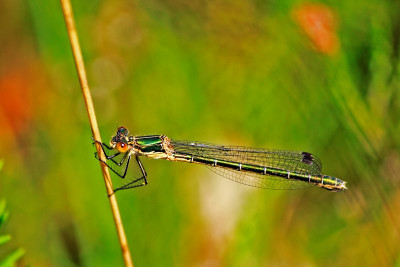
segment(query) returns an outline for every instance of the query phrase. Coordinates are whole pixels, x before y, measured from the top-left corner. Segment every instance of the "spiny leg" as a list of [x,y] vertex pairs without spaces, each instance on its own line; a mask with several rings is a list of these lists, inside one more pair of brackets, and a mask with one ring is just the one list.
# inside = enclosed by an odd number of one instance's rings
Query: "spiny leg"
[[147,178],[147,174],[137,154],[135,157],[142,173],[143,177],[145,181],[145,185],[149,184],[148,183]]
[[[131,159],[131,154],[126,152],[120,162],[113,159],[122,153],[118,152],[112,155],[108,155],[109,151],[114,150],[106,144],[93,139],[94,143],[98,143],[101,147],[105,155],[107,160],[111,160],[108,162],[116,165],[114,166],[109,164],[103,161],[99,158],[97,153],[95,153],[95,157],[100,161],[104,163],[115,173],[121,178],[125,178],[127,174],[129,164]],[[129,182],[121,187],[115,189],[113,194],[117,191],[127,189],[144,186],[148,184],[147,178],[147,174],[142,164],[137,155],[135,155],[136,162],[137,162],[142,175],[140,178],[134,180]],[[124,164],[126,164],[122,172],[115,168],[116,166],[120,167]],[[139,184],[137,183],[142,180],[145,182]]]
[[[116,165],[121,166],[123,163],[126,157],[123,158],[119,163],[112,159],[121,154],[122,153],[118,152],[114,154],[109,156],[106,151],[105,149],[106,147],[109,151],[113,150],[113,149],[104,143],[102,143],[96,140],[95,139],[93,144],[96,143],[100,144],[101,148],[102,148],[103,152],[105,155],[107,160],[109,160],[113,161]],[[98,156],[97,152],[95,152],[95,157],[104,163]]]
[[[114,193],[120,190],[122,190],[134,188],[144,186],[148,184],[146,179],[145,178],[146,177],[141,177],[121,187],[114,189]],[[144,180],[146,181],[144,183],[136,184],[135,183],[141,180],[145,179]]]
[[[107,160],[108,159],[111,161],[104,161],[99,158],[97,152],[95,153],[95,157],[100,161],[107,165],[111,170],[121,178],[125,178],[128,168],[130,160],[130,155],[129,151],[123,154],[123,155],[122,159],[118,162],[112,158],[114,158],[122,153],[118,152],[113,155],[109,156],[107,155],[107,151],[105,151],[105,148],[109,150],[113,150],[105,144],[95,140],[102,148]],[[123,166],[123,169],[119,168],[119,167]],[[122,165],[125,164],[125,166]]]
[[108,145],[99,141],[95,140],[92,141],[95,141],[91,144],[95,144],[96,143],[100,145],[107,159],[109,159],[113,158],[118,155],[119,155],[119,152],[118,152],[115,154],[109,156],[106,150],[105,149],[105,148],[109,151],[113,150],[113,148],[108,146]]
[[[148,184],[147,178],[147,174],[138,156],[136,154],[135,158],[141,171],[142,175],[143,176],[130,182],[126,184],[121,187],[114,189],[114,193],[117,191],[121,190],[134,188],[144,186]],[[144,180],[144,182],[139,184],[135,184],[139,181],[142,181],[140,180]],[[130,156],[129,159],[130,161]]]
[[[132,156],[128,154],[130,153],[126,153],[121,161],[121,164],[116,163],[115,165],[118,167],[122,166],[123,161],[124,163],[127,157],[127,161],[125,166],[122,172],[115,167],[111,165],[106,162],[102,161],[105,164],[116,174],[120,177],[123,178],[127,177],[126,176],[130,161],[131,157]],[[113,161],[114,163],[116,162],[114,161]]]
[[[131,155],[129,155],[127,161],[127,163],[125,167],[123,175],[118,175],[122,178],[125,178],[126,176],[126,175],[130,161],[131,157]],[[128,154],[126,154],[121,161],[121,164],[124,162]]]

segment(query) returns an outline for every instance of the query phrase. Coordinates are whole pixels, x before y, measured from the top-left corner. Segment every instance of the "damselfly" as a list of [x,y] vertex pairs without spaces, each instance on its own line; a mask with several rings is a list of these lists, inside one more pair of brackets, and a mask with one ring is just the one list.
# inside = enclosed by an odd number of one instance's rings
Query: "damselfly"
[[[224,177],[243,184],[255,187],[270,189],[295,189],[308,187],[313,185],[333,191],[342,191],[346,189],[346,182],[334,177],[322,174],[322,164],[317,157],[307,152],[296,152],[281,150],[256,149],[238,146],[223,146],[199,142],[173,140],[164,135],[130,136],[128,130],[124,127],[118,127],[116,135],[110,140],[110,146],[98,141],[94,141],[100,144],[107,159],[104,163],[115,173],[120,177],[128,180],[122,187],[115,188],[114,191],[142,186],[147,184],[147,174],[138,156],[145,156],[151,158],[202,164]],[[136,164],[137,173],[127,178],[129,164]],[[100,160],[96,152],[95,157]]]

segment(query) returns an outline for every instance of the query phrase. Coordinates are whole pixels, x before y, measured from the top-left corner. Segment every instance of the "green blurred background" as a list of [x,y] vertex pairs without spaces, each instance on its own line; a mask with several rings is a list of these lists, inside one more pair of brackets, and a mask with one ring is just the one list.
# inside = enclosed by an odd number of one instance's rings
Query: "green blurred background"
[[[218,176],[202,166],[144,159],[143,163],[148,172],[149,186],[121,192],[117,195],[135,266],[400,266],[400,100],[399,89],[400,3],[396,1],[334,1],[312,2],[283,0],[279,1],[170,0],[164,1],[76,1],[72,3],[102,138],[106,141],[114,134],[117,126],[124,125],[135,135],[164,134],[176,139],[312,152],[322,159],[324,173],[346,180],[349,190],[343,193],[333,193],[317,188],[289,191],[264,190],[243,186]],[[0,248],[0,257],[17,246],[27,251],[20,264],[36,266],[119,266],[123,263],[98,161],[94,160],[90,128],[73,61],[59,1],[18,1],[4,0],[0,2],[0,155],[4,165],[0,173],[0,198],[7,200],[10,217],[3,231],[13,235],[13,242]]]

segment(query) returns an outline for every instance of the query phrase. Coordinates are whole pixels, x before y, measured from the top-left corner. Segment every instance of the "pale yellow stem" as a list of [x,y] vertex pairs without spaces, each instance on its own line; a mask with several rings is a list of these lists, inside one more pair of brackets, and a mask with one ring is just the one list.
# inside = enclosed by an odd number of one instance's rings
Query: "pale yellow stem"
[[[75,64],[87,111],[93,136],[95,140],[102,141],[98,127],[91,95],[87,80],[86,73],[80,47],[72,11],[70,0],[60,0],[64,17],[69,38],[74,58]],[[126,266],[133,266],[133,264],[128,245],[119,210],[116,198],[114,194],[109,172],[107,167],[104,163],[100,163],[101,168],[112,212],[121,248],[124,261]],[[96,143],[96,148],[99,156],[102,161],[106,160],[100,145]]]

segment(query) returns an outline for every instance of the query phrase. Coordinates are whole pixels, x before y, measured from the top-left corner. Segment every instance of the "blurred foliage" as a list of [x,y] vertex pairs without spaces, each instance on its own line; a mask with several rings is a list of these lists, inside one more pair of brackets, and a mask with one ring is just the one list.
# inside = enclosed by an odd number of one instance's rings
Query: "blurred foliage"
[[[11,252],[7,252],[5,255],[1,250],[0,257],[0,266],[3,267],[16,266],[17,262],[25,253],[25,251],[21,248],[19,248]],[[6,203],[4,199],[0,201],[0,229],[1,229],[7,220],[9,213],[6,209]],[[3,248],[3,245],[11,240],[11,236],[9,235],[0,235],[0,247]],[[0,171],[1,171],[3,164],[3,160],[0,160]]]
[[[101,131],[105,141],[123,124],[134,134],[165,134],[175,139],[198,140],[213,143],[308,151],[318,155],[324,163],[324,173],[347,181],[349,189],[346,193],[331,193],[318,188],[292,191],[259,190],[243,186],[216,176],[205,167],[143,159],[150,183],[143,188],[121,192],[117,195],[134,261],[137,266],[263,266],[267,265],[352,266],[392,266],[400,263],[400,134],[399,56],[400,49],[400,5],[398,1],[258,1],[201,0],[133,1],[112,1],[73,1],[77,26]],[[122,266],[121,255],[98,163],[94,158],[90,129],[76,74],[60,7],[57,1],[18,1],[4,0],[0,4],[0,156],[8,162],[0,175],[0,195],[6,199],[13,214],[8,223],[8,230],[28,253],[23,259],[34,266]]]

